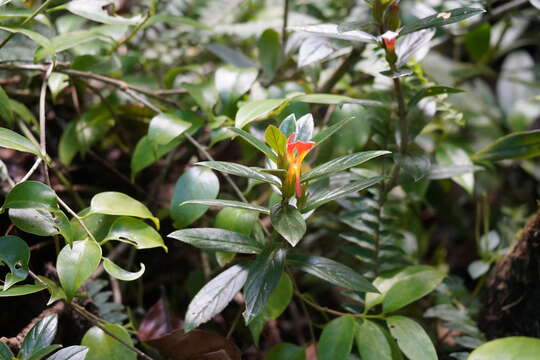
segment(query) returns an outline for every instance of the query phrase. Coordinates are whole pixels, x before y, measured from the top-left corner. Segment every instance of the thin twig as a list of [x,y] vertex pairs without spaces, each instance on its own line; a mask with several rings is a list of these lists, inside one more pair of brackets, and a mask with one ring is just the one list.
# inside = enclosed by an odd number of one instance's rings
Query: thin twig
[[97,242],[96,238],[94,236],[88,228],[84,222],[79,215],[72,210],[61,198],[57,196],[57,199],[61,206],[62,206],[77,220],[88,235],[90,239]]
[[284,0],[283,16],[282,33],[282,50],[284,53],[286,47],[287,37],[288,18],[289,12],[289,0]]
[[[42,84],[41,89],[39,103],[39,114],[40,136],[40,142],[41,156],[47,158],[46,143],[46,101],[47,83],[50,76],[54,68],[54,62],[51,62],[45,74]],[[51,183],[47,164],[43,163],[42,167],[46,182],[51,187]]]
[[30,169],[27,173],[19,182],[20,183],[21,183],[28,180],[39,166],[41,164],[42,160],[42,158],[38,156],[36,160]]

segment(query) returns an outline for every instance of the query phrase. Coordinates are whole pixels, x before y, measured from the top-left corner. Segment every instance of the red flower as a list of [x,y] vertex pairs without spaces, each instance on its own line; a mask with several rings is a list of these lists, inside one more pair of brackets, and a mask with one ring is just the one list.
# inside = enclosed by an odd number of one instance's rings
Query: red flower
[[396,32],[390,31],[386,31],[381,37],[383,40],[385,45],[388,52],[392,53],[396,50],[395,49],[396,40],[399,34]]
[[300,182],[302,161],[311,149],[315,146],[315,142],[309,141],[297,141],[293,142],[295,136],[295,132],[288,137],[286,148],[287,153],[287,157],[289,165],[287,175],[287,183],[292,185],[293,181],[297,182],[295,183],[296,194],[299,199],[302,195],[302,190]]

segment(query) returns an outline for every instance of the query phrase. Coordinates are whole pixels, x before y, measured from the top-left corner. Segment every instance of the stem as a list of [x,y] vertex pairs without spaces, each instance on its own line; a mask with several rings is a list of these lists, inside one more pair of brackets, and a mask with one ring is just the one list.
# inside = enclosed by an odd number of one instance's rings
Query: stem
[[[25,25],[36,17],[52,0],[47,0],[39,7],[28,17],[18,26],[22,26],[21,27]],[[4,40],[0,45],[0,49],[6,45],[15,35],[17,33],[10,33]]]
[[154,360],[153,358],[143,352],[132,345],[128,343],[107,329],[102,323],[108,324],[106,322],[87,311],[86,309],[75,303],[68,304],[77,312],[91,322],[105,333],[126,347],[135,352],[144,359],[149,360]]
[[88,235],[92,240],[97,242],[96,238],[94,236],[88,228],[84,222],[79,215],[72,210],[61,198],[57,196],[57,199],[61,206],[62,206],[77,220]]
[[[400,152],[402,155],[406,153],[408,142],[408,127],[406,110],[403,92],[401,87],[401,83],[399,78],[393,78],[393,82],[394,88],[396,94],[398,105],[399,124],[400,134]],[[392,71],[396,71],[395,67],[393,67]]]
[[20,183],[21,183],[28,180],[39,166],[41,164],[42,160],[42,158],[40,157],[38,157],[30,169],[27,173],[19,182]]
[[138,24],[136,26],[130,34],[118,42],[116,44],[110,51],[109,53],[111,54],[115,52],[119,47],[125,43],[129,42],[141,29],[148,20],[152,14],[151,15],[151,11],[147,11],[145,16],[143,20]]
[[[54,68],[54,61],[49,66],[44,76],[41,88],[39,103],[39,113],[40,135],[40,147],[43,158],[47,158],[46,143],[46,99],[47,83],[50,76]],[[43,163],[42,167],[46,182],[51,187],[51,183],[47,164]]]
[[282,35],[282,51],[284,52],[285,47],[287,39],[288,16],[289,12],[289,0],[284,0],[283,16]]

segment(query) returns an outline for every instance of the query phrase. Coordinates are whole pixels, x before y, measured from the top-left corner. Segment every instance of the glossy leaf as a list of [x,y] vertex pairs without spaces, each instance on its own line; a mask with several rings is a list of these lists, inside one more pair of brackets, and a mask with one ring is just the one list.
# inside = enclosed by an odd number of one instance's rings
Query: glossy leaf
[[53,211],[58,208],[57,198],[55,192],[48,186],[40,182],[34,181],[26,181],[16,185],[8,194],[3,205],[4,208],[23,209],[29,208],[32,209],[40,209]]
[[[291,113],[282,121],[279,127],[279,131],[287,138],[297,131],[296,121],[296,117],[294,113]],[[281,142],[281,139],[277,142],[278,146]]]
[[287,139],[285,135],[278,128],[273,125],[271,125],[266,128],[265,133],[265,140],[268,145],[280,156],[285,156]]
[[0,26],[0,30],[6,31],[11,33],[20,34],[21,34],[29,38],[44,48],[50,48],[51,45],[49,40],[47,38],[40,34],[34,31],[29,30],[25,28],[10,27]]
[[190,204],[182,204],[190,200],[215,200],[219,193],[220,186],[218,177],[211,170],[204,167],[195,166],[188,169],[176,182],[171,203],[170,214],[176,228],[181,228],[190,225],[202,216],[207,210],[209,206]]
[[417,21],[407,25],[403,27],[399,34],[401,36],[417,31],[424,29],[443,26],[464,20],[470,17],[481,14],[485,12],[485,10],[476,8],[457,8],[448,11],[438,13],[421,19]]
[[206,161],[195,164],[197,165],[204,166],[221,172],[238,176],[245,177],[253,179],[272,184],[277,186],[281,186],[280,180],[276,177],[246,166],[235,163],[230,162],[218,161]]
[[255,254],[261,252],[262,248],[261,244],[247,236],[239,233],[223,229],[205,228],[197,228],[195,229],[190,229],[178,230],[168,235],[168,237],[190,244],[201,249],[223,251],[240,253]]
[[353,118],[354,117],[350,117],[346,119],[345,119],[334,124],[324,129],[318,133],[314,135],[312,141],[316,142],[318,146],[324,142],[324,141],[328,139],[334,134],[350,122]]
[[123,193],[110,191],[112,192],[103,192],[96,195],[92,198],[90,208],[89,214],[96,213],[112,215],[118,215],[131,216],[146,219],[151,219],[159,230],[159,219],[153,216],[152,214],[144,204]]
[[[0,342],[0,360],[11,360],[15,357],[11,350],[4,342]],[[1,295],[1,291],[0,293]]]
[[[0,85],[0,118],[4,119],[8,124],[13,124],[14,120],[14,116],[10,100],[8,96],[2,87]],[[0,142],[0,146],[6,147],[1,143],[3,142]],[[7,130],[9,129],[0,128],[0,130]]]
[[253,204],[230,200],[223,200],[218,199],[214,200],[189,200],[182,203],[183,204],[198,204],[208,206],[226,207],[240,209],[249,210],[269,215],[270,213],[269,209],[265,207]]
[[[98,242],[101,242],[107,235],[113,222],[118,218],[118,216],[101,214],[93,214],[89,213],[90,209],[91,208],[87,208],[78,213],[85,225],[90,231]],[[73,238],[76,240],[82,240],[88,238],[88,235],[86,231],[77,220],[73,218],[71,221],[71,225],[73,232]]]
[[410,266],[398,272],[384,274],[375,279],[373,283],[379,290],[381,294],[367,294],[365,307],[369,309],[378,304],[383,304],[383,311],[386,313],[395,311],[417,300],[433,291],[445,277],[445,274],[432,267],[424,265]]
[[312,255],[300,254],[289,254],[287,258],[287,263],[303,271],[335,285],[341,287],[357,291],[378,293],[377,288],[372,285],[369,281],[349,267],[333,260],[326,258]]
[[77,291],[98,267],[101,259],[102,253],[101,247],[95,242],[90,240],[75,241],[72,248],[67,245],[61,250],[58,256],[56,266],[61,285],[66,294],[68,302],[75,296]]
[[263,99],[249,102],[240,107],[236,115],[235,120],[235,126],[238,128],[242,128],[252,122],[256,121],[263,120],[271,116],[274,111],[283,105],[287,101],[284,99]]
[[509,337],[496,339],[488,342],[480,346],[472,352],[468,358],[468,360],[533,360],[537,359],[540,352],[540,340],[536,338],[516,336],[514,337]]
[[46,286],[45,286],[41,284],[36,284],[34,285],[16,285],[9,288],[8,290],[0,291],[0,297],[4,297],[21,296],[32,294],[46,289]]
[[47,301],[47,306],[48,306],[55,302],[59,300],[65,300],[66,298],[65,292],[61,289],[61,288],[55,281],[48,278],[44,276],[38,276],[41,281],[40,283],[46,284],[46,287],[50,294],[50,297],[48,303]]
[[[460,176],[452,177],[453,180],[471,194],[473,193],[474,185],[474,169],[473,164],[468,155],[464,150],[457,146],[450,144],[444,143],[436,149],[436,158],[439,164],[450,166],[468,166],[473,168],[473,171],[470,171]],[[432,171],[430,170],[430,176]]]
[[101,245],[109,241],[114,240],[124,242],[134,246],[138,249],[147,249],[161,247],[167,252],[167,248],[160,234],[151,226],[145,222],[141,220],[129,217],[118,217],[112,224],[107,235],[105,237],[101,242]]
[[[81,340],[81,345],[87,347],[89,351],[88,352],[85,360],[101,360],[105,359],[112,360],[137,360],[137,356],[135,352],[107,334],[97,326],[94,326],[88,330]],[[133,345],[133,343],[127,331],[122,326],[114,324],[104,324],[104,328],[128,344]]]
[[269,158],[275,162],[277,162],[277,159],[276,155],[268,145],[261,141],[251,134],[241,129],[234,127],[229,128],[229,129],[242,137],[243,139],[263,153]]
[[271,217],[272,227],[294,247],[303,237],[307,229],[305,221],[298,209],[288,204],[280,204],[272,207]]
[[280,65],[281,61],[281,56],[282,54],[280,40],[280,36],[275,30],[271,29],[266,29],[262,34],[258,42],[258,48],[259,60],[261,64],[264,75],[268,78],[273,78],[276,72]]
[[355,334],[356,345],[363,360],[393,360],[391,347],[381,327],[375,323],[367,319],[363,319],[360,325],[357,324],[357,328]]
[[351,351],[354,338],[355,321],[352,316],[341,316],[331,321],[324,326],[319,342],[317,350],[317,360],[347,360]]
[[139,278],[144,274],[145,270],[145,265],[142,263],[140,263],[140,270],[136,272],[131,272],[124,269],[117,265],[108,258],[103,258],[103,266],[106,272],[110,275],[117,279],[125,281],[131,281],[135,280]]
[[247,326],[257,316],[262,313],[270,296],[278,284],[282,273],[286,255],[286,249],[268,247],[264,249],[262,253],[258,255],[254,262],[249,269],[249,273],[244,288],[244,295],[246,303],[246,308],[243,314]]
[[[63,212],[58,210],[53,213],[43,209],[9,209],[9,216],[13,224],[23,231],[40,236],[50,236],[60,234],[60,226],[70,227],[69,221]],[[72,240],[72,236],[68,232],[69,239],[67,239],[68,243]]]
[[359,165],[377,157],[389,154],[391,153],[388,151],[367,151],[348,155],[340,157],[318,166],[302,175],[302,182],[308,181],[317,178],[334,174]]
[[305,353],[305,349],[299,346],[288,343],[283,342],[275,345],[265,354],[263,360],[281,360],[285,359],[290,360],[305,360],[306,358]]
[[186,332],[191,330],[208,321],[223,310],[243,286],[246,281],[248,275],[248,271],[243,265],[234,265],[211,280],[202,288],[192,300],[188,307],[185,318],[184,327]]
[[296,121],[297,130],[296,132],[295,141],[310,141],[313,135],[314,127],[314,122],[312,114],[308,113],[303,116]]
[[183,120],[173,113],[160,113],[151,120],[148,131],[148,136],[149,140],[157,144],[162,145],[168,144],[170,142],[175,138],[182,134],[191,127],[191,123]]
[[4,264],[8,266],[11,271],[6,275],[2,290],[5,292],[7,290],[16,283],[26,279],[29,270],[28,265],[30,257],[30,250],[26,242],[17,236],[8,235],[0,237],[0,266]]
[[310,198],[308,202],[304,208],[302,208],[302,212],[305,213],[316,208],[321,206],[329,202],[345,196],[368,188],[380,182],[384,178],[377,176],[368,179],[354,182],[338,187],[338,188],[329,190],[321,194],[319,194],[314,198]]
[[423,328],[413,320],[403,316],[392,316],[387,318],[387,324],[392,335],[397,341],[398,346],[409,359],[422,360],[437,360],[438,358],[433,344]]
[[302,43],[299,49],[298,56],[298,67],[301,68],[318,62],[323,60],[333,54],[334,54],[335,50],[331,43],[329,42],[327,38],[320,36],[308,36]]
[[496,161],[514,159],[525,159],[535,157],[540,155],[540,130],[530,130],[532,131],[517,132],[507,135],[497,140],[472,156],[472,160],[477,161]]
[[319,24],[315,25],[299,26],[291,27],[292,30],[306,32],[311,34],[343,40],[347,40],[367,43],[376,42],[376,38],[372,35],[366,32],[358,30],[354,30],[345,32],[340,32],[337,24]]
[[27,334],[22,344],[20,352],[18,356],[23,360],[29,360],[35,352],[49,346],[53,341],[56,335],[58,323],[58,314],[51,314],[38,321]]
[[9,129],[5,128],[0,128],[0,147],[2,147],[19,151],[31,153],[39,156],[41,152],[39,148],[33,143],[25,137]]
[[408,106],[409,108],[415,106],[421,100],[425,98],[439,95],[444,94],[449,94],[460,93],[464,90],[447,87],[441,86],[434,86],[432,87],[424,88],[416,93],[409,101]]
[[47,360],[85,360],[89,349],[84,346],[73,345],[75,346],[70,346],[62,349],[50,356]]

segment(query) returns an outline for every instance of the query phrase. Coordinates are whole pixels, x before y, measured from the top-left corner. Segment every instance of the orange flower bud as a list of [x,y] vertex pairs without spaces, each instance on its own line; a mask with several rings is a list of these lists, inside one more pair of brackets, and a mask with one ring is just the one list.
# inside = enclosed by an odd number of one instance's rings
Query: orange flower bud
[[389,53],[393,53],[395,52],[395,48],[396,40],[399,34],[393,31],[388,30],[390,31],[385,32],[381,37],[384,43],[386,48]]
[[297,197],[301,198],[302,194],[302,190],[300,181],[301,175],[301,169],[303,160],[307,155],[311,149],[315,146],[315,142],[309,141],[299,141],[293,142],[296,133],[292,133],[287,140],[286,149],[288,162],[287,183],[290,187],[295,181],[295,188]]

